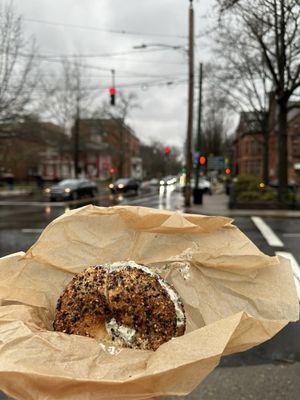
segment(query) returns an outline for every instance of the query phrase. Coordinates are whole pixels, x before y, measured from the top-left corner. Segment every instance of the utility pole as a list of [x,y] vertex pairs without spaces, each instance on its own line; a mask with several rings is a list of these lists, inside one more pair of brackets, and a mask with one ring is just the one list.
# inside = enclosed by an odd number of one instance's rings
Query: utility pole
[[185,206],[188,207],[191,205],[191,182],[192,160],[192,143],[193,121],[193,112],[194,90],[194,17],[193,0],[188,0],[190,1],[189,12],[189,52],[188,50],[189,58],[189,74],[188,97],[188,124],[187,128],[186,149],[186,173],[185,196]]
[[197,134],[197,136],[196,149],[195,149],[198,155],[197,160],[196,172],[195,181],[195,188],[197,191],[199,183],[200,162],[199,160],[201,147],[201,137],[202,131],[201,133],[202,113],[202,91],[203,71],[203,65],[204,64],[200,63],[199,68],[199,92],[198,113]]
[[76,114],[75,118],[74,135],[74,168],[75,176],[76,180],[78,178],[79,166],[79,145],[80,125],[80,101],[79,96],[77,96],[76,101]]

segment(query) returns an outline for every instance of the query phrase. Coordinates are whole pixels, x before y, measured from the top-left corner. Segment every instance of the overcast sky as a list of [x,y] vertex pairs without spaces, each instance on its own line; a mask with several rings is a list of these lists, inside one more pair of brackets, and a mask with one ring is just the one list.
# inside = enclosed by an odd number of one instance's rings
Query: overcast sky
[[[116,69],[116,83],[124,93],[136,91],[141,108],[133,111],[129,122],[139,138],[146,142],[154,138],[170,145],[174,144],[182,146],[186,133],[187,119],[186,115],[187,101],[187,57],[183,50],[167,50],[150,44],[168,44],[174,46],[187,47],[188,17],[189,0],[19,0],[14,0],[15,7],[23,16],[26,33],[36,36],[39,53],[50,55],[71,55],[76,54],[85,55],[84,62],[90,66],[95,66],[100,69],[87,68],[84,72],[85,77],[91,76],[95,94],[99,93],[98,101],[105,99],[109,101],[107,88],[111,81],[111,69]],[[208,29],[211,23],[213,0],[195,1],[195,35]],[[197,43],[195,62],[205,61],[209,55],[207,38],[199,37]],[[134,50],[133,47],[149,43],[147,50]],[[46,71],[55,64],[43,61],[42,68]]]

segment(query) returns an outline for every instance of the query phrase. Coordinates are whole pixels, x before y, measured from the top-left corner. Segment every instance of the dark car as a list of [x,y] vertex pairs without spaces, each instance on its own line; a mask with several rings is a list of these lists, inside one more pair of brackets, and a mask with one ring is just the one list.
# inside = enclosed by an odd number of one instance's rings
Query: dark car
[[137,194],[139,189],[139,183],[133,179],[129,178],[121,178],[110,184],[109,187],[112,193],[122,193],[135,192],[135,194]]
[[[274,181],[270,181],[269,184],[270,187],[277,188],[279,187],[279,184],[278,180],[272,180]],[[293,190],[293,189],[297,188],[295,187],[297,186],[295,181],[289,181],[288,184],[288,188]]]
[[85,197],[95,197],[98,191],[97,186],[94,182],[86,179],[65,179],[57,184],[45,189],[43,193],[49,197],[50,201],[56,201],[63,200],[61,201],[70,200],[76,200]]

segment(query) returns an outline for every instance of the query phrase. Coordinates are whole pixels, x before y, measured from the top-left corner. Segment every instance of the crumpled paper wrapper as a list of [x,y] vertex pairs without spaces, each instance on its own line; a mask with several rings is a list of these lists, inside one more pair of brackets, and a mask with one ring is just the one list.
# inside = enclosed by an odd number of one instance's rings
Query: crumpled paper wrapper
[[[245,350],[271,338],[290,321],[298,320],[299,313],[297,295],[289,262],[285,259],[265,255],[226,218],[184,214],[139,207],[122,207],[104,208],[88,206],[66,213],[52,222],[29,251],[14,254],[0,259],[0,389],[15,399],[53,400],[140,399],[166,395],[185,395],[192,391],[219,363],[221,356]],[[91,338],[53,332],[52,325],[57,299],[74,274],[95,263],[108,263],[121,260],[131,260],[148,265],[175,286],[184,302],[187,318],[187,331],[185,335],[165,343],[155,352],[107,347]]]

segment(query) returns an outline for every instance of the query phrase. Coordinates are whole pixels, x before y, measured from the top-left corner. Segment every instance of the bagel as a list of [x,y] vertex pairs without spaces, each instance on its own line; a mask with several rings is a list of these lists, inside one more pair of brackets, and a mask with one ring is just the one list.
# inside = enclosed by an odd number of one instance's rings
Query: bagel
[[148,350],[156,350],[159,346],[175,337],[183,335],[185,331],[186,321],[183,304],[175,289],[158,275],[145,266],[137,264],[132,261],[93,266],[74,276],[58,300],[53,325],[54,330],[70,334],[89,336],[110,344],[125,347]]

